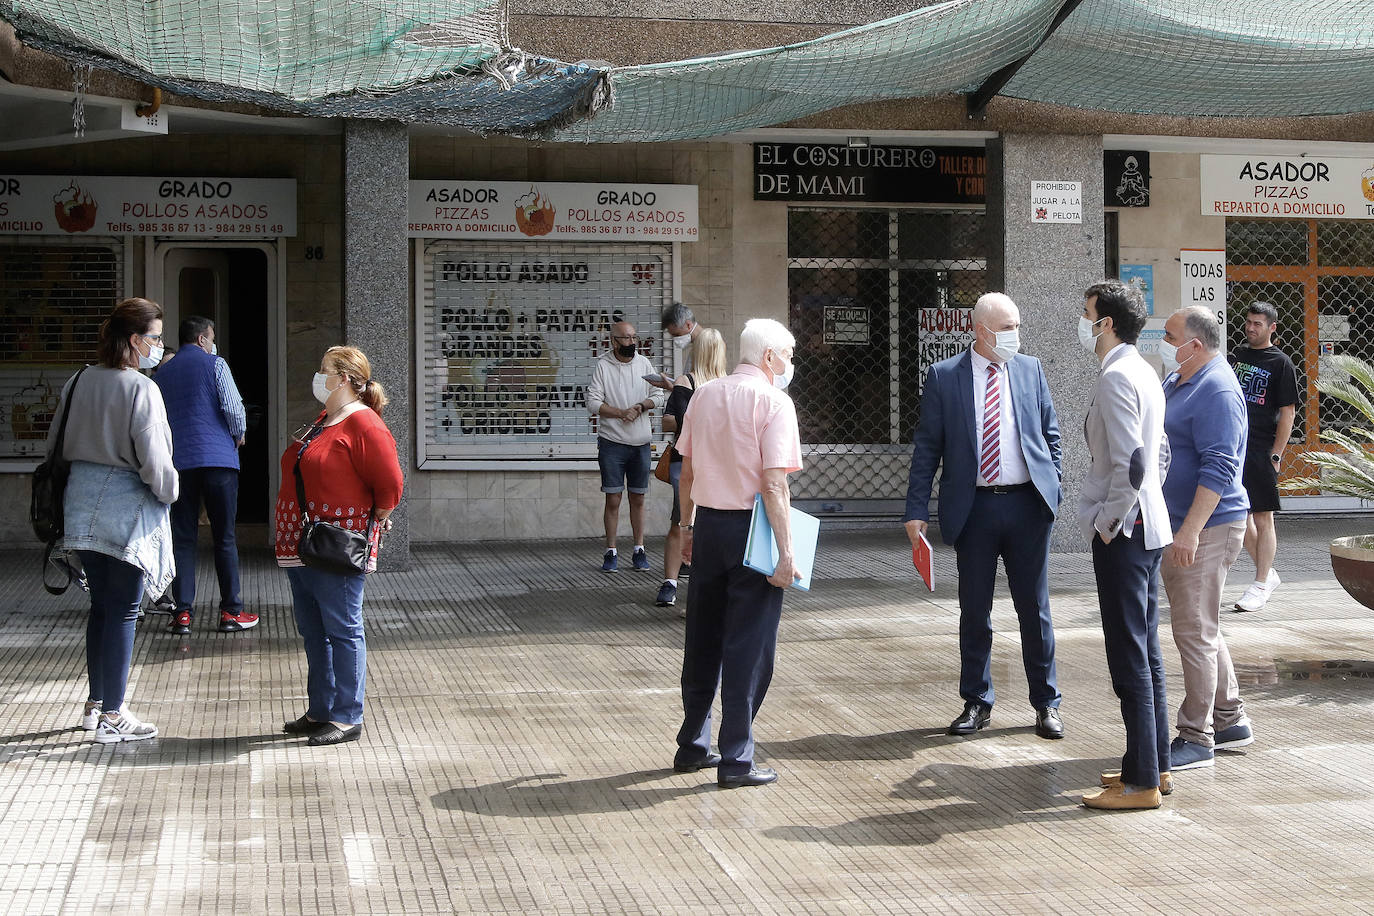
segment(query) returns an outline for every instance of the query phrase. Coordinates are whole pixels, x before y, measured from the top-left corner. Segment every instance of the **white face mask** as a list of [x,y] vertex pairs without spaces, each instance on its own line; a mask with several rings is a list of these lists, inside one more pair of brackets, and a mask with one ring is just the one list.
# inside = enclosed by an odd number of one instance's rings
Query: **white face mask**
[[691,345],[692,341],[691,333],[672,338],[672,346],[678,350],[684,350]]
[[[1181,365],[1177,357],[1179,346],[1172,345],[1166,341],[1161,340],[1159,344],[1159,349],[1166,375],[1179,371]],[[1185,344],[1189,342],[1185,340]]]
[[1095,351],[1096,341],[1104,331],[1094,335],[1092,330],[1106,318],[1099,319],[1097,322],[1092,322],[1085,316],[1080,316],[1078,331],[1079,341],[1083,348],[1091,352]]
[[328,387],[327,383],[329,378],[326,374],[317,372],[314,375],[312,383],[312,393],[316,400],[322,404],[327,404],[328,399],[332,392]]
[[994,337],[994,343],[991,347],[999,362],[1007,362],[1019,352],[1020,345],[1019,336],[1019,329],[992,332]]
[[217,355],[217,344],[213,341],[208,351],[211,355]]
[[164,346],[150,346],[149,354],[145,355],[139,354],[139,369],[156,369],[163,358],[165,351]]
[[773,385],[782,391],[787,388],[794,376],[795,366],[794,362],[790,361],[786,362],[783,374],[774,374],[772,380]]

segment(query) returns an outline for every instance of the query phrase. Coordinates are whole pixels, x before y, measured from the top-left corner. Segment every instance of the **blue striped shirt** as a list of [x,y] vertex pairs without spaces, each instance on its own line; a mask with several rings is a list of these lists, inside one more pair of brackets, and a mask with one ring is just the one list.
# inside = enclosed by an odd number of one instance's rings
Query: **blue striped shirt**
[[237,442],[244,438],[246,430],[246,415],[241,397],[226,361],[222,358],[216,357],[214,365],[215,379],[221,409],[227,421],[231,437]]

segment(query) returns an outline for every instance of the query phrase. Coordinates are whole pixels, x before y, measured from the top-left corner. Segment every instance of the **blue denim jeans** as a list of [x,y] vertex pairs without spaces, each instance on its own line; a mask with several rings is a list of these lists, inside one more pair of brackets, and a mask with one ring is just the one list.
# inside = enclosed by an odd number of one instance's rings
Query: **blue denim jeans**
[[80,549],[78,553],[89,583],[91,602],[86,635],[89,690],[88,700],[100,702],[103,710],[111,712],[122,709],[129,674],[137,616],[143,593],[143,572],[137,567],[102,553]]
[[362,615],[365,575],[342,575],[304,567],[286,568],[293,599],[293,610],[299,634],[303,637],[308,666],[307,689],[309,704],[305,715],[316,721],[331,721],[350,725],[362,722],[365,687],[366,648]]
[[202,500],[210,523],[214,547],[215,564],[220,593],[220,609],[236,615],[243,611],[235,530],[239,477],[236,469],[206,467],[179,471],[179,498],[171,507],[170,515],[177,575],[171,588],[177,611],[192,612],[196,588],[195,578],[199,517]]

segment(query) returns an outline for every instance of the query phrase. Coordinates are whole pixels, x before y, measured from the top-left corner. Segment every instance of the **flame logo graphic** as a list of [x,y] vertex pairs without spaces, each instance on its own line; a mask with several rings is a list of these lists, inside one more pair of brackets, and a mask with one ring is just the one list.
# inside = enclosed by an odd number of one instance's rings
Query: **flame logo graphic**
[[72,233],[84,232],[89,230],[96,224],[97,204],[90,194],[74,182],[54,196],[54,213],[59,226],[65,231]]
[[522,233],[528,236],[542,236],[551,232],[554,226],[556,211],[552,202],[541,194],[536,188],[532,187],[530,193],[516,200],[515,218],[518,227]]

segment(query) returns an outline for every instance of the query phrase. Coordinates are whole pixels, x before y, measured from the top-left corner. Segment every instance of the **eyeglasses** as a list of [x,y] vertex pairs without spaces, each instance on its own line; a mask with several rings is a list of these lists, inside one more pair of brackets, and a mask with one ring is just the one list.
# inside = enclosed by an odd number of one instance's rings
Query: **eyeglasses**
[[639,340],[638,335],[622,336],[613,335],[613,340],[624,341],[635,341]]
[[139,336],[159,344],[163,343],[163,334],[140,334]]

